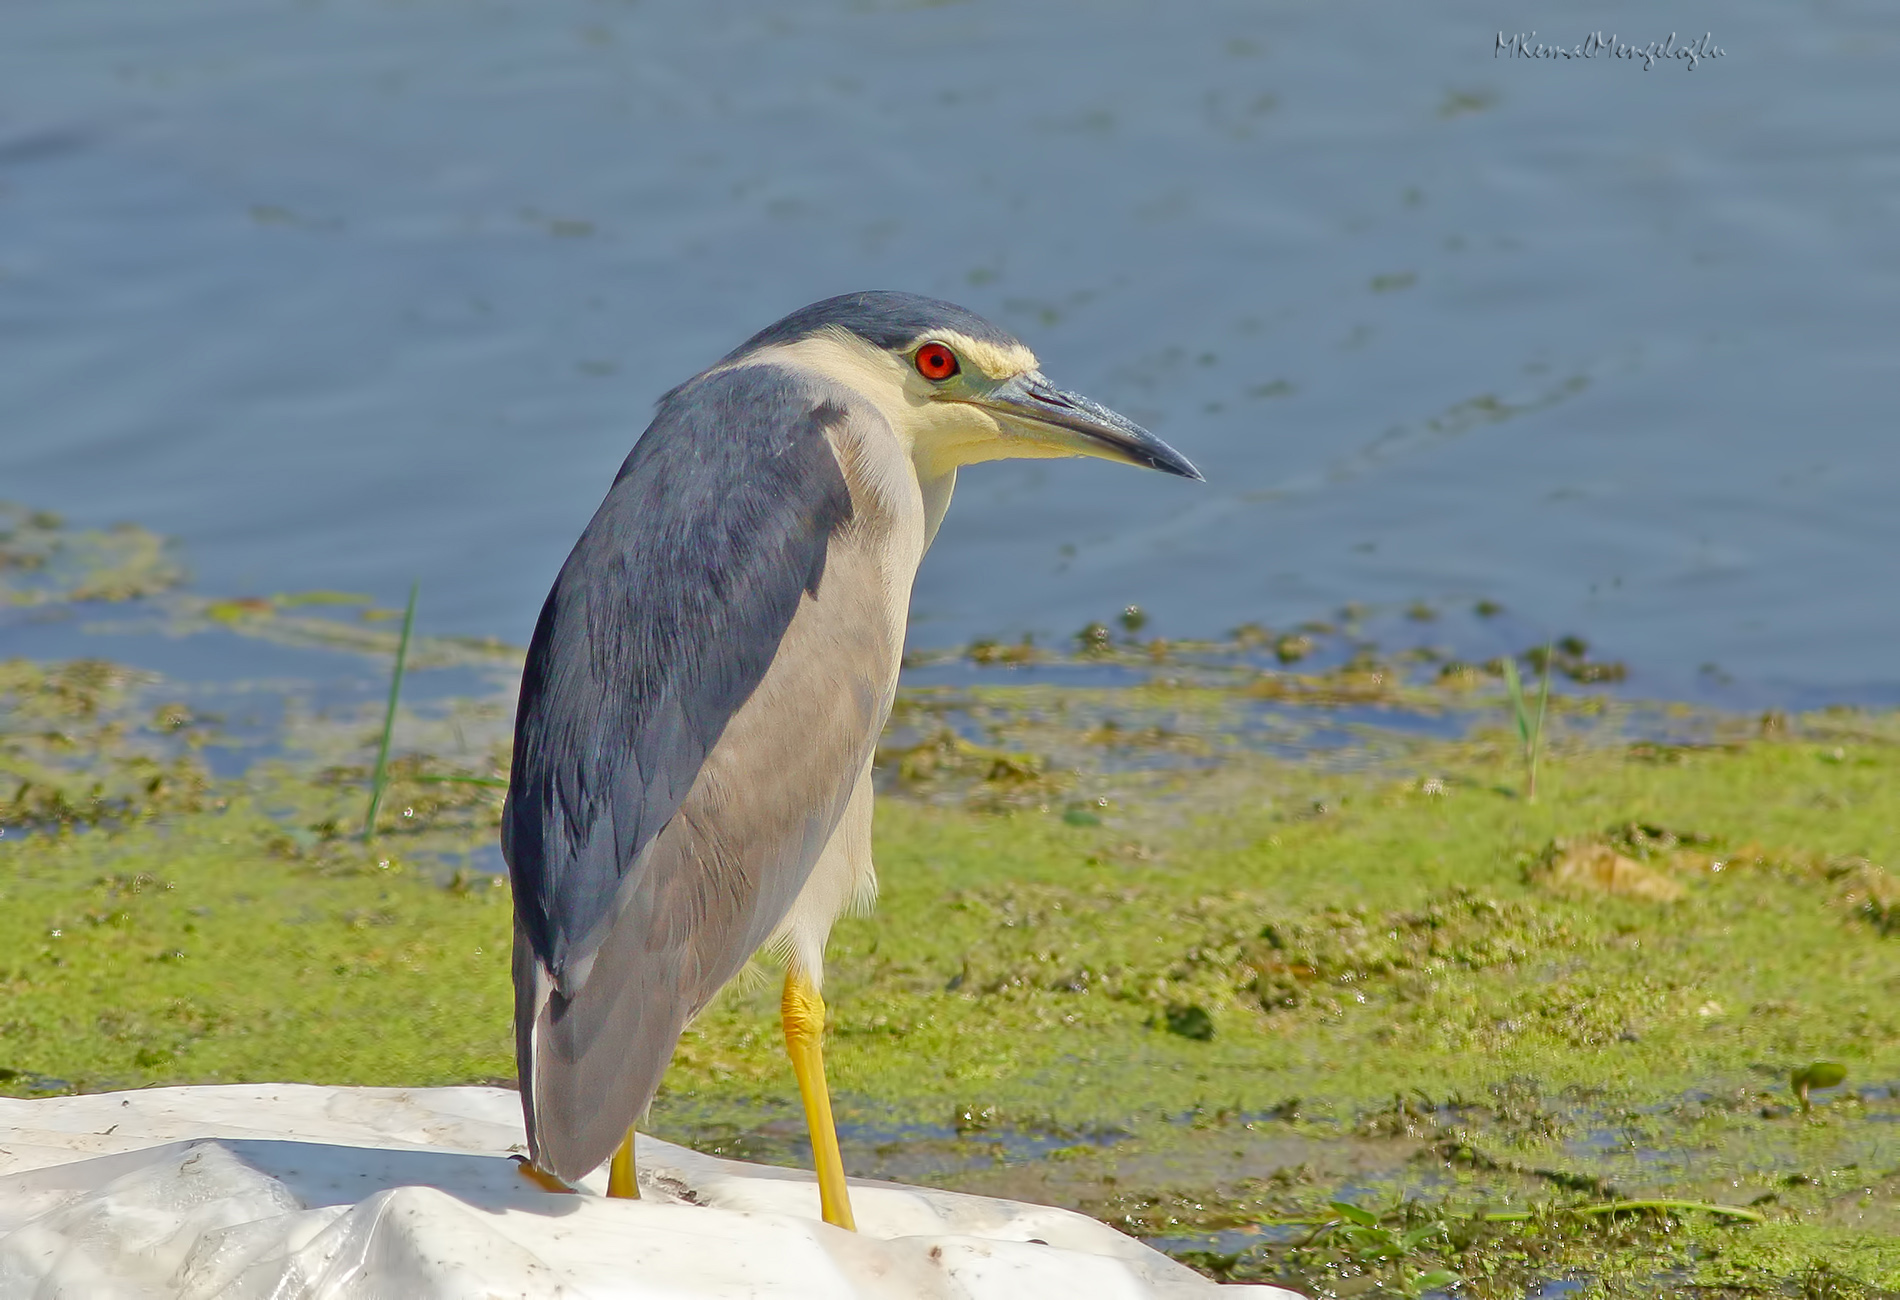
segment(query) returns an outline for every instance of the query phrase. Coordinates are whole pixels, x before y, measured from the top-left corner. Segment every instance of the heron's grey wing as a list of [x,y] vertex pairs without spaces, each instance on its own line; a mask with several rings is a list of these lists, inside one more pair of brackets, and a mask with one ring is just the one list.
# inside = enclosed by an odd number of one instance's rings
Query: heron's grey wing
[[543,1169],[576,1178],[605,1160],[658,1088],[682,1028],[786,918],[835,832],[870,757],[894,687],[902,645],[902,618],[892,617],[882,568],[853,527],[833,543],[821,593],[802,599],[765,678],[727,726],[677,813],[646,850],[587,976],[568,995],[554,989],[534,962],[517,957],[517,1043],[531,1153]]
[[644,850],[672,819],[726,725],[762,680],[804,593],[818,591],[831,535],[851,517],[851,496],[824,432],[846,414],[782,368],[759,366],[715,372],[668,394],[564,565],[540,614],[522,678],[511,779],[502,830],[520,931],[556,988],[566,992],[582,977]]
[[711,375],[670,396],[564,570],[538,627],[524,682],[505,840],[517,890],[516,1045],[531,1152],[542,1168],[573,1178],[600,1164],[653,1094],[683,1027],[785,917],[834,830],[876,741],[901,657],[903,610],[859,519],[826,428],[867,414],[779,369],[755,367]]

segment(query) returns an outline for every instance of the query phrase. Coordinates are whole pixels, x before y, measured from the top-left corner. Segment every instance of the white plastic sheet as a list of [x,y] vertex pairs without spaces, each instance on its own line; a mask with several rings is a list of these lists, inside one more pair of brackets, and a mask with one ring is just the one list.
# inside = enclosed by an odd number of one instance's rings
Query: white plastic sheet
[[523,1142],[516,1096],[493,1088],[379,1089],[244,1085],[161,1089],[26,1101],[0,1099],[0,1300],[539,1300],[549,1297],[631,1300],[1168,1300],[1223,1296],[1297,1300],[1278,1288],[1221,1288],[1105,1225],[1065,1210],[870,1181],[851,1184],[858,1234],[823,1225],[810,1173],[720,1160],[642,1136],[638,1152],[641,1201],[605,1200],[599,1173],[582,1195],[548,1195],[525,1182],[508,1156]]

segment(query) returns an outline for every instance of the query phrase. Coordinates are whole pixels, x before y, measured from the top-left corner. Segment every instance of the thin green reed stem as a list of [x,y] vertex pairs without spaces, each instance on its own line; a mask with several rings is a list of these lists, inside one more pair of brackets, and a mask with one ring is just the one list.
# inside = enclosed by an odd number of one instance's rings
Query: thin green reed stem
[[1527,801],[1535,801],[1538,768],[1543,744],[1543,735],[1550,693],[1553,643],[1547,643],[1542,663],[1541,682],[1538,709],[1529,744],[1527,758],[1528,771],[1527,788]]
[[363,842],[368,845],[373,840],[377,816],[387,783],[387,764],[412,630],[419,588],[419,581],[412,584],[398,645],[384,724],[381,734],[378,754],[372,778],[372,789],[363,831]]
[[1547,643],[1542,662],[1540,691],[1536,715],[1532,715],[1525,697],[1521,678],[1513,658],[1506,657],[1503,662],[1503,673],[1522,745],[1526,775],[1526,802],[1536,799],[1536,782],[1550,691],[1553,643]]
[[[1528,1223],[1543,1213],[1574,1215],[1586,1217],[1644,1211],[1682,1211],[1703,1212],[1745,1222],[1761,1223],[1766,1221],[1766,1215],[1752,1209],[1724,1204],[1672,1199],[1644,1199],[1605,1202],[1537,1210],[1474,1213],[1470,1218],[1483,1223]],[[1251,1221],[1262,1226],[1318,1226],[1322,1229],[1307,1240],[1312,1241],[1329,1229],[1345,1225],[1345,1218],[1262,1217]],[[1445,1215],[1447,1220],[1461,1216]]]
[[1528,745],[1530,737],[1528,711],[1523,697],[1521,681],[1514,658],[1507,656],[1502,659],[1502,671],[1522,744]]

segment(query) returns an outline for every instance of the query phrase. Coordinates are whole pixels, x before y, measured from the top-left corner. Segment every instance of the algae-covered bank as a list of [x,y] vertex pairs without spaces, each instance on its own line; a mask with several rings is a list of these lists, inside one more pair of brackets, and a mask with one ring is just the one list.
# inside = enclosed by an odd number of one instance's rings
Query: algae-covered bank
[[[830,954],[831,1070],[854,1172],[1071,1205],[1105,1218],[1223,1279],[1272,1278],[1323,1294],[1874,1296],[1900,1290],[1900,879],[1900,717],[1856,710],[1792,718],[1697,717],[1559,694],[1534,801],[1497,679],[1476,670],[1405,688],[1362,662],[1303,677],[1274,666],[1214,678],[1169,674],[1160,650],[1138,686],[948,685],[907,690],[881,760],[877,910],[839,925]],[[487,870],[505,753],[506,698],[454,701],[404,717],[376,835],[361,834],[377,721],[369,712],[290,718],[285,745],[219,778],[220,722],[167,699],[165,682],[101,662],[11,663],[0,674],[0,1090],[25,1096],[155,1083],[285,1079],[344,1084],[433,1084],[506,1079],[510,1072],[506,884]],[[707,1150],[794,1161],[805,1158],[794,1085],[779,1048],[770,980],[736,986],[687,1033],[649,1127]]]

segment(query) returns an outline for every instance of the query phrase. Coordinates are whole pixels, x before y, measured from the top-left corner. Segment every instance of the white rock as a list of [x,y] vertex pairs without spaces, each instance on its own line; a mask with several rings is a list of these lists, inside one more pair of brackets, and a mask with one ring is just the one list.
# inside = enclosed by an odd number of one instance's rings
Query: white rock
[[1222,1296],[1298,1300],[1294,1293],[1271,1287],[1219,1288],[1159,1253],[1087,1217],[1064,1210],[873,1181],[852,1181],[857,1234],[822,1224],[810,1173],[716,1159],[642,1135],[638,1155],[642,1200],[606,1200],[598,1172],[582,1195],[548,1195],[523,1180],[510,1156],[524,1141],[517,1097],[496,1088],[384,1089],[240,1084],[0,1102],[0,1300],[541,1300],[545,1297],[610,1300],[1167,1300]]

